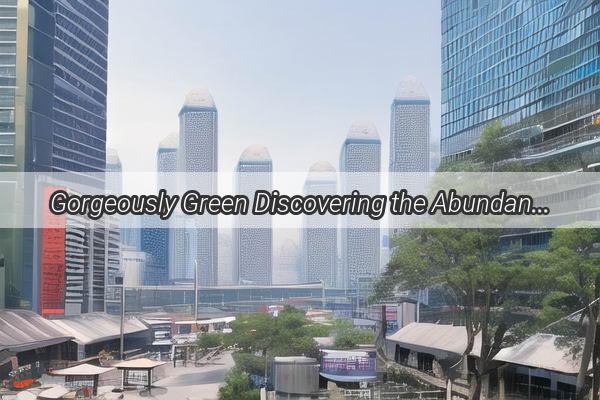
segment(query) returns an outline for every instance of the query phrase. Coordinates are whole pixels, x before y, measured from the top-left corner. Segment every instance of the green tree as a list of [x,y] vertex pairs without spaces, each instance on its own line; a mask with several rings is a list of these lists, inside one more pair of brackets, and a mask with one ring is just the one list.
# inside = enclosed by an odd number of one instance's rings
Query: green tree
[[213,332],[211,333],[202,333],[198,335],[196,342],[196,347],[200,350],[205,351],[209,349],[218,347],[223,345],[224,338],[224,334],[217,332]]
[[264,376],[266,364],[265,357],[257,356],[253,354],[240,352],[233,353],[233,357],[236,367],[243,371],[253,375]]
[[519,172],[524,171],[526,167],[514,159],[520,154],[524,144],[521,140],[508,137],[499,121],[493,121],[485,127],[469,158],[465,160],[442,163],[438,169],[438,172],[474,172],[497,171],[506,171]]
[[495,121],[486,126],[481,135],[473,151],[472,158],[477,162],[482,163],[486,170],[495,169],[495,164],[504,161],[509,160],[517,156],[522,146],[522,141],[513,139],[506,136],[501,124],[499,121]]
[[257,355],[261,360],[254,359],[253,363],[265,365],[267,357],[284,356],[297,356],[304,355],[308,357],[318,357],[318,347],[313,338],[316,331],[321,334],[322,330],[315,328],[306,317],[303,311],[287,306],[277,317],[264,313],[257,313],[241,315],[231,324],[232,332],[224,336],[224,344],[228,346],[236,346],[241,353]]
[[512,304],[510,297],[514,290],[526,284],[523,264],[519,257],[509,254],[501,254],[498,250],[500,230],[492,229],[419,229],[398,237],[398,246],[386,272],[375,287],[375,297],[381,299],[390,298],[394,288],[415,289],[438,285],[443,285],[451,289],[456,300],[463,311],[467,340],[466,356],[473,351],[476,336],[481,335],[481,348],[472,377],[470,399],[479,398],[483,382],[487,385],[491,368],[491,361],[500,349],[506,333],[513,323],[510,310]]
[[375,339],[375,335],[373,331],[353,328],[351,329],[345,330],[337,333],[335,337],[334,345],[336,349],[352,349],[356,348],[360,344],[372,344]]
[[260,391],[252,387],[248,373],[247,373],[236,367],[234,367],[228,374],[225,381],[225,385],[219,389],[219,400],[260,400]]
[[344,318],[339,318],[334,320],[334,325],[331,332],[335,335],[334,345],[336,349],[352,349],[361,344],[373,344],[375,340],[375,335],[373,331],[358,329],[354,327],[352,320]]
[[584,398],[587,391],[585,384],[589,365],[591,359],[594,370],[594,398],[597,399],[600,386],[600,345],[594,345],[600,342],[600,329],[597,329],[600,310],[598,303],[590,304],[600,297],[600,259],[594,257],[594,243],[600,243],[600,231],[581,224],[573,226],[555,229],[550,244],[549,251],[544,251],[533,253],[529,257],[533,266],[538,267],[538,283],[551,290],[545,297],[542,310],[538,319],[543,325],[578,310],[582,310],[581,323],[585,322],[585,335],[583,347],[581,351],[581,364],[577,379],[577,398]]

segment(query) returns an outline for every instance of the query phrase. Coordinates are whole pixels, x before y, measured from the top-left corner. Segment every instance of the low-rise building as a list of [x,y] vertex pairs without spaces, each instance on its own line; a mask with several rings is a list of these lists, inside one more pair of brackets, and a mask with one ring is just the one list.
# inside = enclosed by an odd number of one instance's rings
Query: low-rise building
[[31,311],[25,310],[5,310],[0,310],[0,379],[7,379],[10,372],[20,370],[29,371],[28,375],[44,372],[47,368],[55,366],[57,361],[70,359],[74,356],[70,342],[72,335],[58,330],[52,322]]
[[[574,348],[581,345],[581,338],[569,338],[548,334],[535,334],[515,346],[503,348],[494,357],[489,374],[490,382],[487,388],[489,394],[500,400],[519,398],[532,399],[568,399],[575,398],[576,379],[581,362],[580,353],[574,352]],[[412,323],[386,338],[386,357],[393,362],[394,368],[403,370],[421,381],[461,397],[467,397],[469,390],[469,367],[479,357],[481,346],[481,336],[477,334],[472,350],[465,356],[467,345],[467,332],[465,326],[459,326],[424,323]]]
[[466,359],[464,355],[467,348],[468,341],[466,328],[462,326],[447,325],[428,323],[411,323],[392,335],[386,337],[386,355],[388,359],[395,361],[401,369],[405,369],[413,374],[418,379],[441,389],[446,389],[460,396],[466,396],[468,392],[468,369],[469,359],[473,359],[480,353],[481,343],[481,335],[476,335],[473,347]]
[[578,339],[570,339],[550,334],[536,334],[517,345],[502,349],[493,359],[503,364],[498,369],[499,384],[498,384],[499,400],[515,398],[574,399],[576,394],[576,379],[582,359],[576,355],[572,350]]
[[[76,360],[97,356],[101,351],[112,352],[118,352],[120,348],[120,317],[103,313],[89,313],[49,321],[54,325],[57,330],[65,335],[73,338],[72,340],[76,345]],[[136,318],[126,318],[124,325],[124,349],[126,352],[137,351],[146,351],[150,342],[150,335],[148,327]]]

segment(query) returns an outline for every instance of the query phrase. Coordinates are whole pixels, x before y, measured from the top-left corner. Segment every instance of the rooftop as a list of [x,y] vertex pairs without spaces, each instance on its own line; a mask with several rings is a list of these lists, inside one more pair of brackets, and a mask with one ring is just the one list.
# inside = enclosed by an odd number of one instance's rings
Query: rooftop
[[205,88],[195,88],[190,91],[186,96],[184,102],[184,107],[195,108],[215,108],[215,103],[209,91]]
[[121,166],[121,163],[117,150],[112,148],[106,148],[106,162],[107,166],[110,165],[116,165]]
[[429,97],[424,87],[420,81],[411,75],[407,75],[401,79],[397,87],[396,95],[395,96],[395,100],[408,101],[429,101]]
[[[411,323],[390,336],[387,337],[387,340],[400,344],[401,346],[415,351],[419,351],[436,355],[440,358],[446,358],[450,355],[457,356],[462,356],[466,350],[467,344],[467,332],[465,326],[460,326],[426,323]],[[475,343],[471,352],[472,356],[480,354],[481,340],[481,334],[475,338]]]
[[370,121],[355,121],[351,126],[349,130],[347,135],[347,139],[363,139],[380,140],[379,135],[374,123]]
[[574,357],[572,350],[574,343],[569,343],[565,339],[562,344],[560,336],[549,334],[537,334],[528,338],[520,344],[500,350],[493,360],[537,368],[569,374],[577,374],[581,363],[580,357]]
[[248,147],[243,151],[240,157],[240,161],[271,161],[271,157],[269,152],[267,148],[262,145],[256,144]]
[[72,335],[62,332],[50,321],[31,311],[25,310],[5,310],[0,310],[0,350],[7,350],[13,352],[20,352],[53,345],[69,341]]
[[309,167],[309,172],[321,173],[322,172],[336,172],[335,168],[328,162],[326,161],[319,161],[313,164],[312,164],[310,168]]
[[160,141],[159,145],[159,149],[177,149],[178,147],[179,136],[177,132],[174,132],[165,137],[164,139]]
[[316,363],[317,360],[315,358],[311,358],[303,356],[289,356],[287,357],[274,357],[275,364],[276,363],[282,364],[289,363],[308,364],[312,364]]
[[[49,321],[60,331],[65,335],[72,336],[77,343],[84,344],[88,344],[120,337],[120,320],[119,316],[111,315],[104,313],[88,313],[75,316],[71,316],[59,319]],[[125,334],[128,334],[145,331],[148,329],[142,322],[134,318],[126,319],[124,328]],[[102,330],[97,328],[102,326]]]

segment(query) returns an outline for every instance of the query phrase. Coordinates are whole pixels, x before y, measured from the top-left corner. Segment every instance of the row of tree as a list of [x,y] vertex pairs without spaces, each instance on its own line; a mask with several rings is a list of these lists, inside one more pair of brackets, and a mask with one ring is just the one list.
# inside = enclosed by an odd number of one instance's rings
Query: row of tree
[[[565,316],[580,310],[586,321],[597,321],[598,305],[592,302],[599,297],[600,261],[591,254],[595,243],[600,243],[600,230],[583,227],[556,228],[547,250],[528,253],[499,250],[500,229],[430,229],[414,230],[399,237],[395,252],[387,270],[375,286],[374,301],[391,299],[397,289],[413,289],[443,286],[451,291],[455,303],[462,310],[468,341],[466,355],[471,352],[477,335],[481,335],[481,350],[473,373],[472,398],[478,398],[482,385],[489,377],[491,361],[502,347],[516,343],[525,336],[536,332]],[[582,368],[577,388],[583,390],[593,346],[596,323],[585,324],[587,340],[581,354]],[[533,308],[533,318],[525,322],[515,316],[515,308]],[[577,342],[578,328],[569,329],[568,321],[560,327],[560,333],[572,336]]]
[[[581,225],[555,229],[547,249],[528,253],[515,249],[500,249],[501,229],[417,229],[394,238],[396,247],[388,268],[375,286],[373,301],[390,299],[397,289],[416,289],[430,287],[442,287],[452,293],[455,303],[462,311],[468,342],[466,354],[471,353],[476,335],[481,335],[481,349],[472,375],[471,398],[479,398],[482,386],[487,384],[491,370],[491,361],[502,347],[513,344],[538,331],[551,328],[568,338],[582,360],[577,382],[577,398],[583,398],[588,389],[585,385],[591,359],[594,373],[593,386],[594,399],[598,399],[598,391],[600,384],[600,329],[597,329],[600,307],[597,300],[600,296],[600,260],[594,257],[594,246],[600,243],[600,230]],[[495,122],[485,129],[470,158],[464,161],[443,164],[438,171],[444,172],[521,171],[552,170],[560,165],[524,165],[517,160],[524,143],[505,136],[500,123]],[[524,323],[515,317],[514,308],[525,306],[532,310],[533,317]],[[574,313],[580,316],[578,324],[563,318]]]

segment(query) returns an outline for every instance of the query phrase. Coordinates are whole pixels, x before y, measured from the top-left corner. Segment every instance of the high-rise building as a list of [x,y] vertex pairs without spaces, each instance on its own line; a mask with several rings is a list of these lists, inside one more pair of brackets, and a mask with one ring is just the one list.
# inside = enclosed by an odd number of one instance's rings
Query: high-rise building
[[218,285],[222,286],[237,285],[238,282],[233,280],[234,275],[232,258],[233,258],[232,238],[231,229],[219,229],[219,256],[218,261],[219,265],[218,272],[219,274]]
[[[179,133],[171,133],[164,138],[159,144],[156,157],[157,179],[157,190],[163,189],[172,194],[177,193],[177,179],[175,174],[178,170],[178,157]],[[186,277],[185,272],[190,269],[186,266],[186,262],[191,262],[189,257],[185,257],[186,252],[182,251],[184,243],[185,231],[182,229],[171,227],[164,231],[166,238],[160,250],[168,255],[166,258],[168,274],[165,281],[173,281],[184,280],[193,278]],[[172,224],[171,219],[166,224]],[[176,214],[173,218],[179,218]]]
[[[122,246],[132,247],[138,250],[141,250],[141,216],[128,214],[126,215],[118,216],[120,229],[120,238]],[[107,158],[105,180],[106,178],[106,192],[119,195],[123,194],[122,165],[117,151],[114,149],[107,148]]]
[[[237,217],[237,225],[234,229],[233,261],[234,267],[234,280],[240,284],[270,285],[272,281],[272,236],[271,215],[265,215],[261,216],[249,215]],[[236,193],[245,195],[252,199],[256,190],[272,190],[272,162],[270,154],[264,146],[258,145],[253,145],[244,150],[236,166]]]
[[122,170],[122,164],[120,158],[116,149],[110,148],[106,148],[106,165],[105,184],[105,188],[106,192],[110,194],[121,195],[123,191]]
[[[108,12],[108,0],[96,0],[81,2],[66,0],[8,0],[2,2],[0,25],[2,40],[0,47],[0,143],[0,171],[54,171],[105,172]],[[5,230],[0,231],[0,253],[4,258],[5,304],[0,300],[0,306],[40,310],[44,292],[56,296],[65,292],[64,262],[55,263],[43,256],[61,247],[57,241],[64,244],[65,234],[50,238],[42,230],[28,229]],[[33,187],[22,190],[14,189],[13,211],[17,215],[28,215],[27,210],[41,209],[34,202],[44,197],[40,194],[35,196]],[[95,293],[103,290],[99,272],[94,288]],[[60,313],[64,312],[64,298],[57,308],[49,311]],[[98,234],[96,242],[106,248],[106,242],[100,243],[103,235]],[[99,186],[104,184],[101,179],[95,179]],[[31,218],[42,218],[36,214]]]
[[389,172],[429,172],[430,152],[430,100],[422,84],[414,76],[405,76],[398,85],[397,91],[391,106],[390,139]]
[[[151,285],[165,284],[172,280],[183,280],[181,279],[171,279],[174,262],[178,261],[183,264],[190,261],[182,256],[175,246],[182,246],[183,242],[177,241],[177,234],[182,233],[180,229],[169,229],[170,220],[164,221],[154,216],[142,216],[141,243],[140,250],[146,254],[144,266],[144,284]],[[172,133],[163,139],[159,144],[156,156],[157,180],[157,191],[164,188],[171,196],[177,192],[177,178],[175,174],[178,167],[178,133]]]
[[[335,287],[337,278],[337,260],[338,256],[337,245],[337,217],[332,215],[304,215],[303,220],[303,226],[301,238],[302,264],[301,281],[306,282],[316,282],[323,281],[327,287]],[[331,164],[325,161],[320,161],[310,167],[303,189],[305,195],[319,195],[323,196],[337,194],[337,177],[335,169]]]
[[539,1],[443,0],[442,5],[442,93],[441,154],[443,161],[453,161],[468,157],[486,125],[497,119],[505,127],[506,134],[524,141],[525,147],[520,157],[525,164],[562,158],[573,156],[579,162],[589,156],[591,164],[598,160],[600,152],[596,139],[600,131],[600,73],[599,25],[600,17],[600,5],[599,1],[557,0]]
[[[371,122],[356,122],[351,126],[341,149],[340,160],[341,184],[341,194],[348,194],[357,189],[361,194],[374,195],[380,192],[379,174],[381,170],[381,141],[375,125]],[[346,289],[356,289],[359,280],[373,279],[379,271],[380,257],[380,235],[378,223],[374,221],[367,221],[359,216],[346,216],[342,218],[341,243],[341,255],[344,275],[342,279]]]
[[273,257],[273,284],[293,284],[298,283],[299,272],[301,261],[300,252],[296,238],[286,237],[280,245],[276,246]]
[[[426,174],[430,168],[430,100],[422,84],[414,76],[406,76],[399,82],[391,108],[389,163],[389,187],[390,193],[395,190],[406,189],[411,195],[423,194],[426,188],[427,180]],[[390,216],[390,237],[403,231],[399,228],[402,216]]]
[[[178,154],[178,170],[186,173],[183,191],[193,189],[205,194],[217,194],[218,150],[218,112],[211,94],[205,89],[196,89],[188,93],[179,114],[179,125],[180,123]],[[193,232],[188,232],[191,244],[195,247],[195,251],[186,262],[183,279],[193,278],[195,273],[194,263],[198,262],[198,281],[204,285],[216,285],[218,280],[218,230],[216,226],[216,217],[207,215],[194,218],[201,226],[196,228]]]

